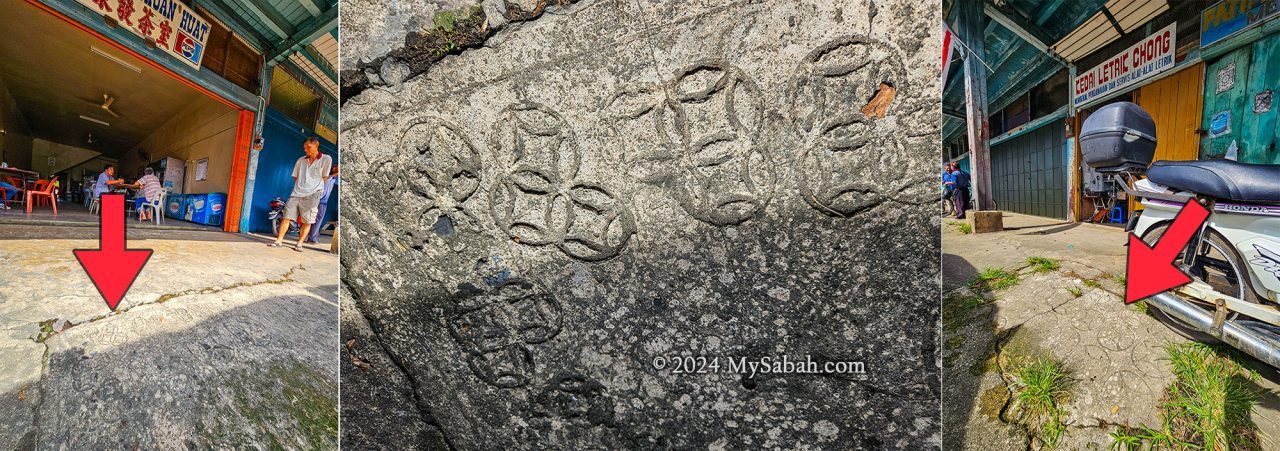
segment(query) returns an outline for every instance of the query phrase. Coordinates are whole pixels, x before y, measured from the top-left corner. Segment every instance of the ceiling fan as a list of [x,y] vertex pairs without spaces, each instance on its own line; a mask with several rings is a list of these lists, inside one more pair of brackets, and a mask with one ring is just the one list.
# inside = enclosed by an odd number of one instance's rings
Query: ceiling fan
[[93,100],[81,98],[81,100],[97,105],[102,110],[108,113],[114,117],[118,118],[121,116],[111,109],[111,106],[114,102],[117,99],[106,94],[103,94],[102,99],[103,97],[102,103],[98,104],[96,100]]

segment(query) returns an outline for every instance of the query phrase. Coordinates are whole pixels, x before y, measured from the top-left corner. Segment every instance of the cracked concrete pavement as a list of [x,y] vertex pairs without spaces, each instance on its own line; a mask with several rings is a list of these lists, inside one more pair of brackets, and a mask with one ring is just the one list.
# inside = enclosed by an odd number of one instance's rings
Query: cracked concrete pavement
[[235,234],[162,230],[129,230],[129,247],[154,249],[154,255],[114,314],[108,309],[71,253],[72,248],[97,248],[96,229],[77,227],[0,226],[0,351],[0,449],[311,448],[336,449],[338,372],[336,362],[338,257],[313,250],[301,253],[266,247],[263,241]]
[[[1039,447],[1011,409],[1009,379],[1001,367],[1019,356],[1051,356],[1061,361],[1070,374],[1065,433],[1058,449],[1106,449],[1112,443],[1108,434],[1118,425],[1161,425],[1157,407],[1165,387],[1173,381],[1163,346],[1186,341],[1157,320],[1122,302],[1127,235],[1120,228],[1089,224],[1077,224],[1005,212],[1005,231],[992,234],[966,235],[943,220],[943,301],[944,447],[948,449],[1023,449]],[[1262,376],[1258,388],[1266,391],[1252,415],[1261,433],[1264,449],[1280,449],[1280,397],[1276,397],[1280,377],[1274,369],[1252,362]],[[972,293],[963,285],[985,268],[1001,268],[1019,273],[1017,285],[991,293],[992,303],[969,307],[959,300]],[[1026,261],[1033,256],[1060,260],[1061,267],[1055,271],[1037,273]]]

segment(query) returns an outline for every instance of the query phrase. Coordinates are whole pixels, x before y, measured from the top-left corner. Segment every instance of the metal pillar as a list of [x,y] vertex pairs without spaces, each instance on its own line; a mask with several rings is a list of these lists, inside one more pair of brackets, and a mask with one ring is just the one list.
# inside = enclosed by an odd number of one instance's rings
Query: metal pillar
[[971,179],[975,197],[977,201],[976,210],[995,210],[990,169],[989,126],[987,112],[988,103],[987,94],[987,70],[981,59],[985,58],[983,1],[961,1],[955,3],[957,10],[957,36],[968,49],[963,62],[965,97],[966,126],[971,160]]

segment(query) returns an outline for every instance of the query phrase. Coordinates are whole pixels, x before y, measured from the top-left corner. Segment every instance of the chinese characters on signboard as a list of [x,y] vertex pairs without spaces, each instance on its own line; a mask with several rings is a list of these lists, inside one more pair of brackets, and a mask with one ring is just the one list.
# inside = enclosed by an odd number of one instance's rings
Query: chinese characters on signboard
[[209,23],[197,15],[193,10],[177,0],[77,0],[83,5],[117,22],[120,26],[141,37],[154,43],[158,47],[194,68],[199,69],[210,28]]
[[1176,24],[1170,24],[1113,57],[1078,76],[1073,83],[1073,102],[1078,106],[1115,92],[1175,66],[1176,32]]

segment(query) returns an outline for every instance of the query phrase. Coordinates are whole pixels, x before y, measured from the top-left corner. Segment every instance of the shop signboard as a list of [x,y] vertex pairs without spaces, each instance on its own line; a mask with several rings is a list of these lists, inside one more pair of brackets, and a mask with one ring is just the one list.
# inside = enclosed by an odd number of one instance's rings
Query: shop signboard
[[189,7],[177,0],[78,0],[79,3],[114,21],[120,26],[152,43],[166,52],[194,68],[199,69],[210,29],[210,24]]
[[1073,103],[1079,106],[1112,93],[1119,92],[1126,88],[1171,68],[1175,65],[1176,34],[1176,24],[1170,24],[1109,59],[1076,77],[1073,83]]
[[1202,48],[1221,41],[1236,33],[1249,28],[1269,18],[1276,17],[1280,12],[1280,0],[1223,0],[1202,11],[1200,43]]

